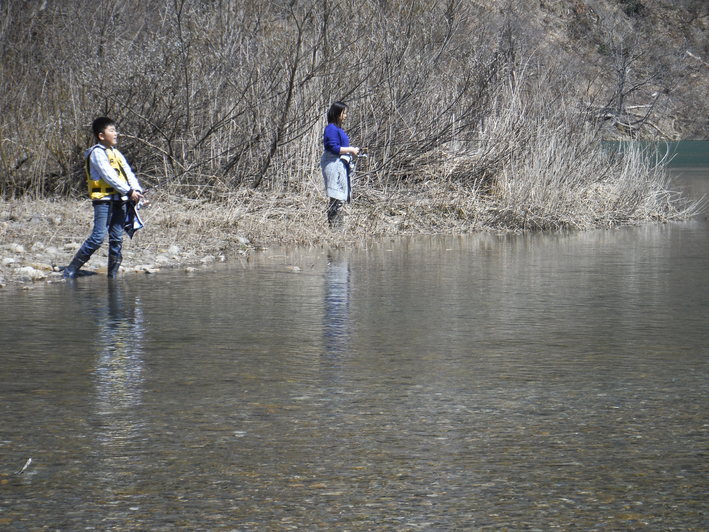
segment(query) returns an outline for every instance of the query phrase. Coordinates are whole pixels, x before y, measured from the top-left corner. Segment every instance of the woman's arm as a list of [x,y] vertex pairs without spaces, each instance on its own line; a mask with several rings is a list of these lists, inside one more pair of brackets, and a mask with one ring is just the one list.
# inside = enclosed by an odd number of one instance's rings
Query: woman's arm
[[338,152],[342,155],[345,154],[358,155],[361,148],[357,147],[346,147],[342,146],[344,147],[340,147],[340,152]]

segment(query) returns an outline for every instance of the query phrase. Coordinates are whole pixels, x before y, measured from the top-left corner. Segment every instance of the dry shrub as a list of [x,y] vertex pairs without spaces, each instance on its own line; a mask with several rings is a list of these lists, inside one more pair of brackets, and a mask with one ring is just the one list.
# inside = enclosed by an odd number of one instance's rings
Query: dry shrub
[[124,134],[121,146],[146,186],[178,206],[184,197],[187,217],[155,206],[156,225],[173,228],[175,237],[185,238],[191,230],[239,233],[300,244],[322,240],[322,186],[318,164],[325,109],[336,98],[352,103],[348,129],[355,142],[370,148],[371,159],[360,171],[345,238],[411,232],[467,231],[482,228],[522,229],[575,227],[687,216],[693,209],[669,194],[663,174],[630,153],[615,157],[601,151],[599,129],[581,103],[584,95],[552,60],[527,51],[535,35],[525,35],[517,12],[506,10],[500,13],[473,2],[418,0],[412,2],[367,0],[358,3],[355,17],[349,2],[308,0],[290,2],[116,1],[107,6],[86,0],[29,4],[10,2],[0,5],[0,187],[3,197],[51,197],[84,193],[82,152],[91,142],[87,130],[94,115],[107,114],[117,119]]

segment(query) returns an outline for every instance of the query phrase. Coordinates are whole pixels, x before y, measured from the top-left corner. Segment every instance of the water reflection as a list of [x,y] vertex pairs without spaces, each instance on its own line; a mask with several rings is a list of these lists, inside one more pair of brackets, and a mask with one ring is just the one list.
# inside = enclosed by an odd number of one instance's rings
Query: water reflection
[[328,259],[328,264],[326,272],[324,296],[324,317],[323,332],[325,349],[328,356],[344,354],[350,338],[350,296],[351,292],[350,281],[351,272],[348,261],[344,258],[337,258],[330,255]]
[[98,290],[92,293],[96,300],[92,317],[97,325],[96,340],[96,365],[93,374],[95,389],[95,404],[96,426],[94,436],[97,445],[94,452],[96,463],[96,475],[102,482],[105,491],[103,495],[111,501],[111,513],[125,510],[114,500],[132,489],[143,466],[141,458],[144,453],[145,424],[140,414],[143,401],[143,391],[145,376],[143,343],[145,331],[141,295],[132,293],[129,285],[120,281],[108,280],[107,293]]
[[105,437],[109,441],[124,440],[129,435],[134,433],[138,424],[134,418],[136,410],[141,405],[144,366],[142,344],[144,333],[143,314],[139,295],[130,296],[124,292],[125,288],[120,282],[109,281],[106,305],[97,308],[95,318],[98,328],[96,343],[97,351],[97,363],[94,375],[96,388],[96,412],[107,420]]

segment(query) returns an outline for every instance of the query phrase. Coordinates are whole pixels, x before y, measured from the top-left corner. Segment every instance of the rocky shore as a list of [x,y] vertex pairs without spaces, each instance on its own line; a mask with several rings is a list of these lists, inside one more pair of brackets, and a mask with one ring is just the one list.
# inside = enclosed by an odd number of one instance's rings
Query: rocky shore
[[[180,269],[188,271],[208,270],[218,263],[249,256],[253,253],[270,247],[354,245],[384,235],[397,235],[428,231],[424,226],[402,223],[402,215],[372,213],[372,204],[362,197],[360,208],[346,208],[349,220],[346,230],[334,233],[327,227],[325,212],[326,201],[314,184],[307,192],[295,194],[276,194],[245,189],[225,199],[189,199],[167,193],[151,193],[151,206],[140,211],[145,227],[130,238],[124,234],[123,261],[118,275],[156,274],[162,271]],[[0,289],[22,288],[27,289],[44,282],[65,282],[61,272],[90,233],[92,225],[92,209],[89,200],[65,199],[22,199],[0,201]],[[105,275],[107,267],[107,241],[80,271],[80,275]],[[456,227],[450,226],[447,232],[454,232]]]
[[[463,188],[446,190],[445,197],[425,196],[403,192],[384,196],[371,191],[361,191],[352,204],[345,207],[346,224],[342,230],[334,232],[328,228],[325,215],[326,199],[320,191],[320,182],[314,182],[295,193],[276,193],[243,189],[226,198],[190,199],[167,193],[150,194],[151,207],[140,211],[145,227],[131,239],[124,235],[123,261],[119,275],[152,274],[169,269],[208,269],[216,263],[247,256],[263,248],[302,246],[356,246],[384,236],[442,233],[453,234],[486,229],[484,221],[492,216],[482,212],[480,199]],[[64,282],[61,272],[90,233],[92,224],[92,210],[89,200],[56,199],[23,199],[0,201],[0,287],[28,287],[40,282]],[[80,271],[105,275],[107,263],[107,242]]]
[[[677,199],[674,204],[656,192],[660,184],[636,178],[632,183],[622,178],[601,188],[592,183],[592,190],[570,188],[572,196],[562,204],[557,199],[521,202],[526,189],[514,189],[512,194],[483,194],[464,185],[442,180],[421,182],[416,187],[382,190],[364,187],[357,190],[352,203],[344,208],[344,227],[334,231],[328,227],[325,214],[326,200],[315,176],[312,183],[303,183],[299,190],[280,192],[241,189],[227,196],[204,198],[185,198],[176,193],[150,193],[150,207],[140,211],[145,227],[132,238],[124,237],[123,258],[120,275],[153,274],[167,269],[208,270],[216,263],[249,256],[257,250],[266,248],[363,246],[382,238],[411,235],[442,234],[451,235],[482,231],[509,232],[570,229],[577,230],[684,219],[697,212],[697,203]],[[65,198],[41,199],[22,198],[13,200],[0,200],[0,288],[29,288],[41,282],[64,282],[61,270],[68,263],[91,231],[93,210],[89,201]],[[85,274],[105,275],[107,264],[107,242],[82,269]],[[541,189],[532,182],[527,186],[538,195]],[[626,196],[634,201],[619,201]]]
[[[3,202],[0,217],[0,288],[18,287],[27,289],[40,282],[64,282],[61,270],[68,263],[91,231],[92,213],[89,202],[63,199],[58,201],[40,200],[19,200]],[[256,248],[247,237],[235,232],[227,234],[219,227],[223,220],[200,212],[201,222],[196,224],[197,208],[185,209],[181,204],[161,202],[160,206],[152,210],[147,209],[141,213],[147,227],[136,233],[133,239],[124,236],[123,263],[119,274],[154,274],[167,269],[183,268],[188,271],[207,268],[217,262],[226,261],[228,256],[247,255]],[[107,242],[80,271],[80,275],[105,275],[107,263]],[[200,225],[211,225],[210,230],[200,230]],[[195,230],[190,232],[184,229],[195,225]]]

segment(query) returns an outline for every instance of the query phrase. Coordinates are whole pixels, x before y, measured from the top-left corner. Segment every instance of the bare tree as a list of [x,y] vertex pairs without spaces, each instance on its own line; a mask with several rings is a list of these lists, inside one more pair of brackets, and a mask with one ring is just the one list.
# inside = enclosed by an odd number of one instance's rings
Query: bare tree
[[[81,153],[91,140],[88,125],[98,113],[118,119],[124,134],[123,150],[148,186],[172,187],[188,194],[219,197],[243,186],[278,192],[296,190],[307,176],[317,174],[325,110],[334,99],[346,99],[351,105],[350,133],[355,143],[368,146],[372,155],[362,178],[375,187],[414,182],[440,175],[475,183],[500,171],[527,124],[514,120],[494,147],[480,136],[501,111],[506,88],[530,91],[530,81],[555,65],[554,47],[535,46],[545,38],[541,29],[530,22],[532,7],[525,13],[508,0],[486,3],[463,0],[295,0],[272,2],[220,0],[118,0],[105,4],[84,0],[60,2],[0,2],[0,189],[3,195],[79,193],[83,188]],[[550,81],[544,96],[554,102],[571,81],[594,88],[595,114],[632,133],[654,127],[661,106],[681,105],[668,97],[680,68],[688,72],[685,93],[696,96],[684,106],[701,116],[705,105],[697,96],[703,87],[705,64],[684,53],[671,74],[664,74],[646,32],[633,32],[634,24],[651,24],[647,10],[622,24],[597,25],[591,17],[583,27],[601,52],[592,72],[580,58],[571,74]],[[676,9],[699,29],[705,10],[689,0]],[[491,155],[473,170],[468,163],[471,154],[479,154],[482,145]],[[521,99],[519,109],[520,117],[529,101]],[[704,62],[698,47],[689,51]],[[566,97],[582,97],[568,89]]]

